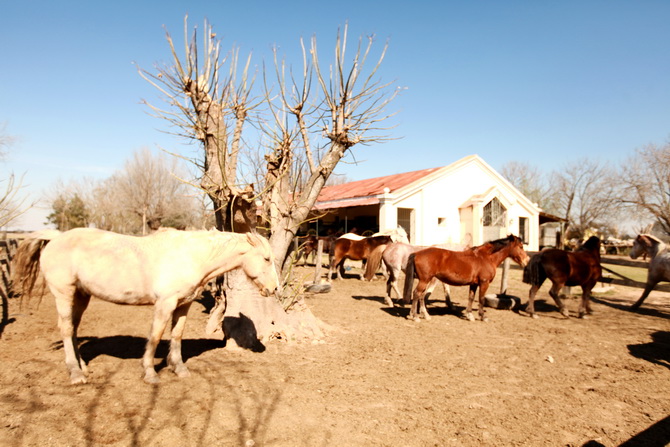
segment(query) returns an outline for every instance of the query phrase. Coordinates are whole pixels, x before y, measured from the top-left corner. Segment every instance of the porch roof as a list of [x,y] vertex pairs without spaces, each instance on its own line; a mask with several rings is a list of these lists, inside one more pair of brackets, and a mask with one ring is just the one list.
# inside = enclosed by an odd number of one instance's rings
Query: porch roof
[[339,185],[328,186],[323,188],[315,204],[314,208],[320,210],[348,207],[371,205],[380,203],[380,196],[384,194],[386,187],[391,194],[413,183],[442,168],[438,167],[398,174],[351,182]]

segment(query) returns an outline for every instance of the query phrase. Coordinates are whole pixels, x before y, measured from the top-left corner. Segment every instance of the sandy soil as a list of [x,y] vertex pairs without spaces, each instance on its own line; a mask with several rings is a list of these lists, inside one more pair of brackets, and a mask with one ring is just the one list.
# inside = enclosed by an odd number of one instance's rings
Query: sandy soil
[[[431,321],[406,321],[407,308],[385,308],[382,297],[385,288],[382,281],[364,282],[351,278],[334,284],[333,292],[305,298],[313,313],[332,328],[325,340],[311,343],[269,342],[263,352],[224,348],[221,338],[205,338],[206,306],[198,302],[191,308],[183,348],[192,377],[181,380],[164,367],[159,372],[162,383],[154,387],[141,382],[140,360],[153,309],[124,307],[93,300],[80,328],[82,352],[90,367],[89,385],[69,386],[53,302],[47,295],[38,309],[19,309],[17,301],[10,302],[10,321],[0,339],[0,446],[379,446],[615,446],[631,440],[628,445],[664,445],[670,441],[670,295],[656,292],[638,313],[623,309],[640,295],[640,290],[619,287],[596,298],[592,320],[563,319],[549,300],[546,284],[538,294],[540,319],[534,321],[522,313],[488,308],[489,323],[470,322],[447,312],[441,299],[430,303]],[[509,292],[525,299],[529,287],[520,283],[520,270],[512,270]],[[452,289],[459,313],[466,303],[466,288]],[[574,316],[578,300],[568,302]],[[167,347],[162,345],[158,356],[164,357]]]

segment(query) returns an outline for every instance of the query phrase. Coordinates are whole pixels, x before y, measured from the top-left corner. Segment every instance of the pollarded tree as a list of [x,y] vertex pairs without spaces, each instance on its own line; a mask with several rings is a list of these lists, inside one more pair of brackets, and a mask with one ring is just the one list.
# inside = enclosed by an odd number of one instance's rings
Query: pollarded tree
[[[235,231],[233,215],[238,206],[253,210],[259,198],[270,228],[270,241],[278,261],[282,263],[299,225],[306,220],[323,186],[339,162],[355,145],[384,141],[386,129],[380,127],[387,117],[386,108],[397,92],[390,83],[381,83],[378,78],[378,70],[385,56],[386,46],[371,63],[374,39],[361,39],[351,59],[347,59],[347,27],[337,37],[334,62],[324,71],[318,54],[316,38],[312,38],[308,50],[302,41],[302,68],[296,75],[275,54],[273,75],[264,72],[265,89],[254,96],[254,77],[250,75],[251,57],[246,59],[243,67],[239,68],[239,52],[234,49],[226,59],[221,56],[220,43],[210,25],[205,24],[204,39],[199,47],[197,28],[185,47],[184,56],[180,57],[169,33],[167,38],[174,62],[167,66],[157,66],[153,73],[140,69],[140,74],[162,92],[168,106],[166,110],[149,104],[154,112],[176,129],[175,134],[197,141],[202,145],[202,158],[195,161],[201,170],[200,187],[212,199],[217,217],[217,228]],[[264,156],[266,165],[262,183],[256,192],[242,176],[238,164],[243,148],[243,131],[256,129],[247,125],[251,119],[269,138],[263,139],[254,132],[259,141],[254,146],[268,149]],[[277,81],[273,90],[269,81],[271,77]],[[240,213],[252,221],[255,215]],[[267,113],[261,117],[261,105]]]
[[[308,50],[302,41],[302,68],[296,75],[274,54],[274,71],[263,73],[264,87],[256,94],[254,78],[250,73],[251,56],[239,67],[239,50],[233,50],[226,59],[221,56],[220,43],[210,25],[206,24],[200,46],[196,29],[186,43],[183,56],[179,55],[169,33],[166,37],[174,59],[170,65],[157,66],[154,73],[140,69],[140,74],[163,94],[168,109],[149,105],[156,115],[172,125],[175,134],[199,142],[202,148],[202,156],[194,161],[200,171],[200,188],[211,198],[216,214],[217,228],[229,231],[244,231],[256,225],[256,204],[261,203],[274,254],[281,269],[298,226],[306,220],[322,188],[339,162],[354,146],[384,140],[385,129],[380,127],[386,118],[385,109],[397,92],[389,83],[380,83],[377,73],[386,53],[386,45],[372,62],[373,39],[361,40],[351,59],[347,59],[347,28],[337,37],[334,60],[326,71],[322,67],[314,37]],[[262,335],[268,325],[281,332],[279,321],[291,318],[280,309],[270,309],[266,300],[260,300],[258,306],[244,311],[253,321],[252,329]],[[264,169],[244,173],[238,164],[243,154],[245,140],[254,147],[264,149]],[[262,181],[256,191],[249,179],[254,175]],[[232,301],[249,303],[254,288],[247,288],[245,300]],[[305,324],[287,324],[283,327],[289,331]],[[228,290],[241,289],[237,283]],[[210,319],[209,329],[217,324]],[[311,314],[306,313],[303,317],[309,321]]]

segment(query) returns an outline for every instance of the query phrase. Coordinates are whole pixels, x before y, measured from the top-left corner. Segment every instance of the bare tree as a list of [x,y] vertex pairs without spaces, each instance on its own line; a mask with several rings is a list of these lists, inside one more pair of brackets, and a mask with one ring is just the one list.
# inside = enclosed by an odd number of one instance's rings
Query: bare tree
[[670,141],[661,147],[651,144],[637,150],[634,156],[629,158],[623,165],[621,171],[621,181],[623,185],[623,191],[621,199],[623,203],[637,212],[649,216],[657,222],[666,234],[670,236]]
[[[5,178],[0,178],[0,228],[5,227],[16,221],[29,209],[36,203],[28,203],[28,196],[22,194],[24,176],[16,177],[14,173],[10,171]],[[8,153],[9,148],[15,141],[14,137],[6,133],[4,124],[0,130],[0,161],[4,161]]]
[[568,220],[568,231],[573,233],[577,237],[582,237],[587,229],[607,225],[617,213],[618,209],[619,191],[617,185],[617,175],[609,165],[586,159],[582,159],[567,164],[559,171],[553,173],[551,182],[556,194],[558,213]]
[[[383,112],[398,91],[377,80],[377,73],[386,51],[386,45],[371,66],[367,67],[374,39],[361,40],[351,60],[346,58],[347,29],[337,36],[334,61],[327,71],[322,69],[317,51],[316,39],[312,38],[309,51],[302,42],[302,68],[296,76],[274,52],[274,72],[263,72],[264,83],[260,93],[254,95],[254,77],[250,74],[251,55],[240,65],[239,50],[233,49],[226,59],[221,57],[220,44],[211,26],[205,23],[204,38],[199,47],[197,29],[189,39],[185,18],[185,54],[180,57],[169,34],[167,38],[173,60],[170,66],[157,66],[154,74],[140,68],[140,74],[162,93],[168,109],[147,104],[156,116],[167,121],[177,135],[200,142],[203,157],[194,161],[201,171],[200,187],[212,201],[216,215],[217,229],[242,232],[256,225],[256,207],[260,204],[278,266],[282,266],[299,225],[307,219],[320,191],[340,160],[357,144],[369,144],[386,138],[380,125],[388,116]],[[268,330],[290,332],[298,327],[300,332],[308,325],[315,331],[321,331],[307,308],[298,325],[280,308],[267,304],[267,300],[253,301],[253,288],[246,288],[244,300],[233,300],[234,304],[248,306],[243,312],[253,320],[253,329],[261,334]],[[256,159],[255,165],[239,166],[245,146],[243,131],[254,141],[253,147],[265,153],[247,156],[246,160]],[[240,279],[228,274],[229,290],[243,290]],[[211,315],[223,319],[223,312],[214,309]],[[210,321],[207,327],[215,327],[219,321]]]
[[[258,197],[262,199],[265,218],[270,229],[272,247],[279,262],[283,261],[298,226],[307,219],[321,189],[341,159],[357,144],[368,144],[386,139],[386,129],[379,127],[388,116],[385,112],[387,105],[398,92],[377,79],[377,72],[385,56],[386,46],[368,68],[375,39],[361,39],[351,59],[347,59],[347,27],[337,37],[334,61],[327,71],[323,70],[318,55],[316,38],[312,38],[308,50],[302,41],[302,68],[296,76],[274,53],[274,88],[270,84],[270,76],[265,72],[263,94],[253,95],[254,79],[250,74],[250,55],[241,69],[239,53],[235,48],[226,59],[221,57],[220,44],[211,26],[206,23],[202,47],[198,45],[197,29],[185,46],[184,56],[180,57],[169,34],[167,38],[174,62],[168,66],[157,66],[154,74],[140,68],[140,74],[161,92],[168,106],[166,110],[149,104],[157,116],[165,120],[176,130],[175,134],[201,142],[204,156],[197,163],[202,173],[200,187],[213,201],[219,229],[232,230],[234,209],[245,201],[252,210]],[[263,129],[267,138],[255,146],[269,149],[265,155],[265,168],[258,192],[246,181],[240,180],[238,162],[243,145],[242,133],[252,116],[255,124]],[[260,117],[262,100],[268,114]]]
[[176,157],[167,157],[164,153],[154,154],[148,149],[144,148],[134,153],[133,158],[125,163],[124,170],[115,175],[119,195],[125,209],[136,216],[141,220],[141,234],[147,234],[150,226],[155,230],[165,218],[183,215],[192,215],[195,209],[193,198],[188,196],[187,186],[175,176],[178,166]]
[[523,162],[510,161],[501,168],[500,173],[504,177],[528,198],[547,212],[556,214],[555,203],[551,186],[548,181],[548,177],[541,172],[535,167]]
[[[152,223],[178,227],[199,225],[197,198],[189,195],[190,189],[177,175],[182,175],[178,159],[160,153],[155,155],[146,148],[135,152],[132,158],[125,163],[124,169],[103,180],[95,180],[88,178],[66,184],[59,180],[51,188],[48,200],[52,205],[52,220],[60,229],[68,229],[74,221],[77,226],[84,226],[91,222],[97,228],[128,234],[146,234]],[[83,214],[79,211],[82,205],[85,210],[85,219],[80,218]]]

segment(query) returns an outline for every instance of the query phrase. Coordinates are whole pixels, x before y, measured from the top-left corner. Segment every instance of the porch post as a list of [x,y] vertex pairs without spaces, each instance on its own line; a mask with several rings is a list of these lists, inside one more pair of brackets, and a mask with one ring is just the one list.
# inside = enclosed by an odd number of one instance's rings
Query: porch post
[[381,231],[393,229],[397,228],[397,209],[392,203],[393,197],[390,193],[390,189],[388,188],[384,188],[384,192],[382,196],[380,196],[379,221],[379,230]]

